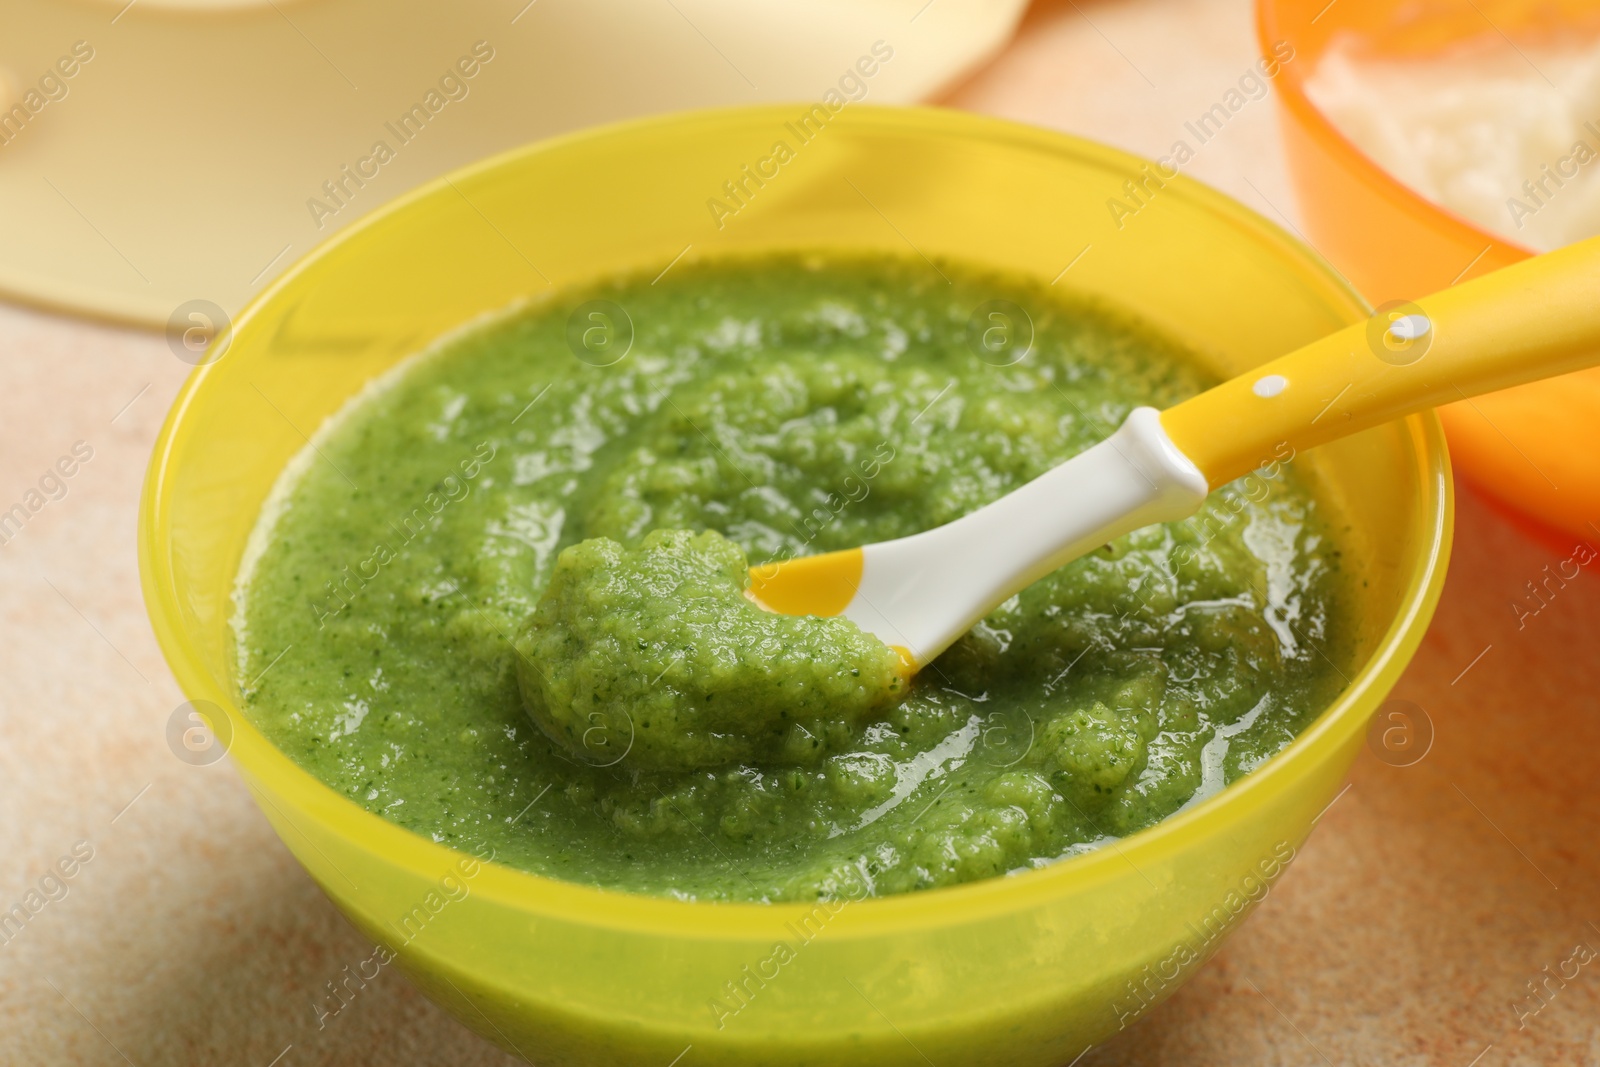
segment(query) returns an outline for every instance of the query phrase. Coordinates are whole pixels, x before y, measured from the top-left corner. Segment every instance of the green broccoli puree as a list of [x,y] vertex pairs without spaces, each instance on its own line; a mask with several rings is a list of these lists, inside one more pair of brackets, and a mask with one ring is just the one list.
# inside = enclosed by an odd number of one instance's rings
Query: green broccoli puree
[[904,691],[900,655],[844,618],[803,618],[766,612],[744,596],[748,566],[743,551],[716,532],[655,531],[634,552],[607,538],[590,539],[561,551],[548,588],[515,645],[521,690],[530,715],[551,739],[585,762],[612,765],[629,758],[631,766],[651,773],[744,764],[814,762],[828,751],[849,751],[861,726]]
[[665,274],[618,278],[512,311],[411,360],[349,404],[286,471],[260,522],[237,587],[238,679],[248,715],[293,759],[356,803],[422,835],[554,878],[680,898],[773,901],[945,887],[1050,863],[1142,829],[1246,773],[1286,745],[1336,694],[1353,665],[1338,539],[1309,474],[1277,460],[1215,494],[1194,519],[1140,530],[1068,565],[1005,603],[897,692],[894,654],[842,621],[767,616],[741,599],[744,565],[901,537],[969,513],[1103,438],[1139,403],[1167,406],[1211,383],[1188,351],[1112,310],[1045,285],[941,260],[798,255],[676,264]]

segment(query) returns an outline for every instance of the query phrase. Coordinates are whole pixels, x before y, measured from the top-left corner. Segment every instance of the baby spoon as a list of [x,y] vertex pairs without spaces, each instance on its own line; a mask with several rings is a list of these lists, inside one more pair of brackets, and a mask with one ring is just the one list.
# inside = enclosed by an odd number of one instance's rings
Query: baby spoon
[[999,604],[1048,573],[1138,527],[1185,518],[1199,510],[1209,493],[1293,448],[1295,453],[1436,405],[1600,364],[1600,241],[1598,236],[1519,263],[1341,330],[1163,411],[1137,407],[1111,436],[989,505],[939,527],[911,536],[843,551],[752,566],[749,597],[768,611],[793,615],[844,616],[899,651],[912,672],[926,665]]

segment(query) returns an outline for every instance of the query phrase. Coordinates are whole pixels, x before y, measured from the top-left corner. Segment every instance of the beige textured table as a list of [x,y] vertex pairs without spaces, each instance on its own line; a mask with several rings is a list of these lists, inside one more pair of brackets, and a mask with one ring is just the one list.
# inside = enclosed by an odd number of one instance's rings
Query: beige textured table
[[[320,1030],[313,1004],[329,981],[370,951],[279,845],[226,762],[197,769],[175,760],[164,739],[167,720],[181,700],[148,631],[135,574],[134,525],[142,469],[162,416],[186,370],[162,340],[0,305],[0,511],[25,497],[77,442],[93,456],[40,491],[54,496],[0,552],[0,908],[39,890],[48,903],[0,949],[0,1064],[105,1065],[507,1064],[513,1061],[462,1029],[389,970]],[[1566,552],[1525,537],[1468,491],[1462,493],[1452,574],[1434,625],[1395,696],[1420,704],[1437,728],[1433,749],[1416,765],[1398,769],[1364,752],[1344,793],[1263,905],[1198,976],[1151,1016],[1084,1058],[1086,1064],[1290,1064],[1600,1064],[1600,957],[1578,967],[1577,945],[1600,947],[1600,783],[1600,658],[1595,655],[1600,586],[1582,574],[1521,620],[1512,604]],[[1083,0],[1038,8],[1004,57],[952,94],[950,103],[1095,137],[1157,155],[1246,71],[1255,56],[1246,5],[1238,0]],[[1274,217],[1294,209],[1277,155],[1274,104],[1254,101],[1200,151],[1189,170]],[[91,857],[59,884],[45,877],[73,849]]]

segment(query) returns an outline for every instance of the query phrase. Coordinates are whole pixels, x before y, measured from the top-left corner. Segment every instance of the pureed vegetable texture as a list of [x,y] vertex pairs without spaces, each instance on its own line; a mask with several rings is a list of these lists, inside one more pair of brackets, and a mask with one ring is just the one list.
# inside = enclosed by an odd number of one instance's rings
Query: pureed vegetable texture
[[[1351,657],[1341,645],[1339,551],[1307,483],[1279,462],[1215,494],[1199,517],[1134,533],[1053,574],[1006,603],[890,699],[881,701],[880,646],[845,622],[792,620],[757,633],[731,578],[744,562],[828,551],[910,534],[955,518],[1013,489],[1105,436],[1136,403],[1171,404],[1207,382],[1176,346],[1043,286],[922,260],[774,258],[675,268],[662,279],[622,279],[513,314],[412,362],[352,403],[287,470],[258,530],[239,588],[240,675],[249,714],[288,755],[359,804],[421,834],[540,873],[597,885],[700,899],[789,900],[946,886],[1040,865],[1150,825],[1252,768],[1288,743],[1338,690]],[[556,685],[605,634],[615,639],[597,666],[617,697],[600,716],[562,700],[534,710],[564,745],[536,729],[519,689],[514,640]],[[529,622],[566,549],[561,579],[540,611],[579,644],[563,647]],[[987,333],[995,299],[1027,308],[1033,331],[1013,312],[1011,334]],[[827,702],[774,698],[784,680],[828,694]],[[689,599],[649,590],[675,566]],[[741,704],[706,718],[708,691]],[[741,717],[751,724],[747,740],[720,738]],[[766,674],[751,647],[776,653]]]

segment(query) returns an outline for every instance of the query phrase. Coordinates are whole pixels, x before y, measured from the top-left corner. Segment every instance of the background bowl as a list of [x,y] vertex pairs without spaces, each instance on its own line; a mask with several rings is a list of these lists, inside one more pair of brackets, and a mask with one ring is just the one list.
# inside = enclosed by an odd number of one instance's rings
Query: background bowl
[[[1340,132],[1305,92],[1305,83],[1332,41],[1347,34],[1369,53],[1390,58],[1426,57],[1472,37],[1587,33],[1600,38],[1600,4],[1593,0],[1556,0],[1532,5],[1524,0],[1340,0],[1334,4],[1297,0],[1257,0],[1257,29],[1263,55],[1285,40],[1295,49],[1276,80],[1287,160],[1307,233],[1314,245],[1374,304],[1413,299],[1526,258],[1535,251],[1501,237],[1428,200],[1395,179]],[[1600,367],[1511,389],[1439,409],[1457,468],[1497,500],[1557,531],[1566,548],[1572,538],[1600,537],[1590,521],[1600,514],[1600,466],[1592,461],[1600,415]]]
[[[698,113],[602,129],[505,154],[421,189],[319,248],[248,308],[177,398],[152,458],[139,529],[143,583],[155,630],[178,680],[192,699],[210,701],[239,771],[277,832],[335,903],[369,936],[392,947],[411,979],[480,1034],[543,1064],[670,1062],[692,1044],[695,1063],[888,1064],[1063,1064],[1175,989],[1264,894],[1338,787],[1376,707],[1418,644],[1441,587],[1452,516],[1448,466],[1436,420],[1419,415],[1308,454],[1347,516],[1347,552],[1363,580],[1355,641],[1362,666],[1339,697],[1290,748],[1228,790],[1116,845],[1021,876],[837,907],[685,903],[576,886],[469,859],[368,813],[297,768],[239,714],[228,623],[235,570],[264,496],[309,432],[375,375],[446,331],[520,298],[607,272],[666,265],[676,257],[812,247],[954,257],[1019,271],[1112,300],[1187,341],[1225,374],[1241,371],[1366,314],[1362,301],[1304,246],[1234,202],[1185,179],[1167,182],[1134,217],[1114,221],[1105,203],[1141,174],[1142,160],[1072,138],[959,113],[848,107],[806,140],[795,132],[801,106]],[[796,156],[719,227],[706,202],[782,139]],[[770,963],[781,941],[794,956],[778,968]]]

